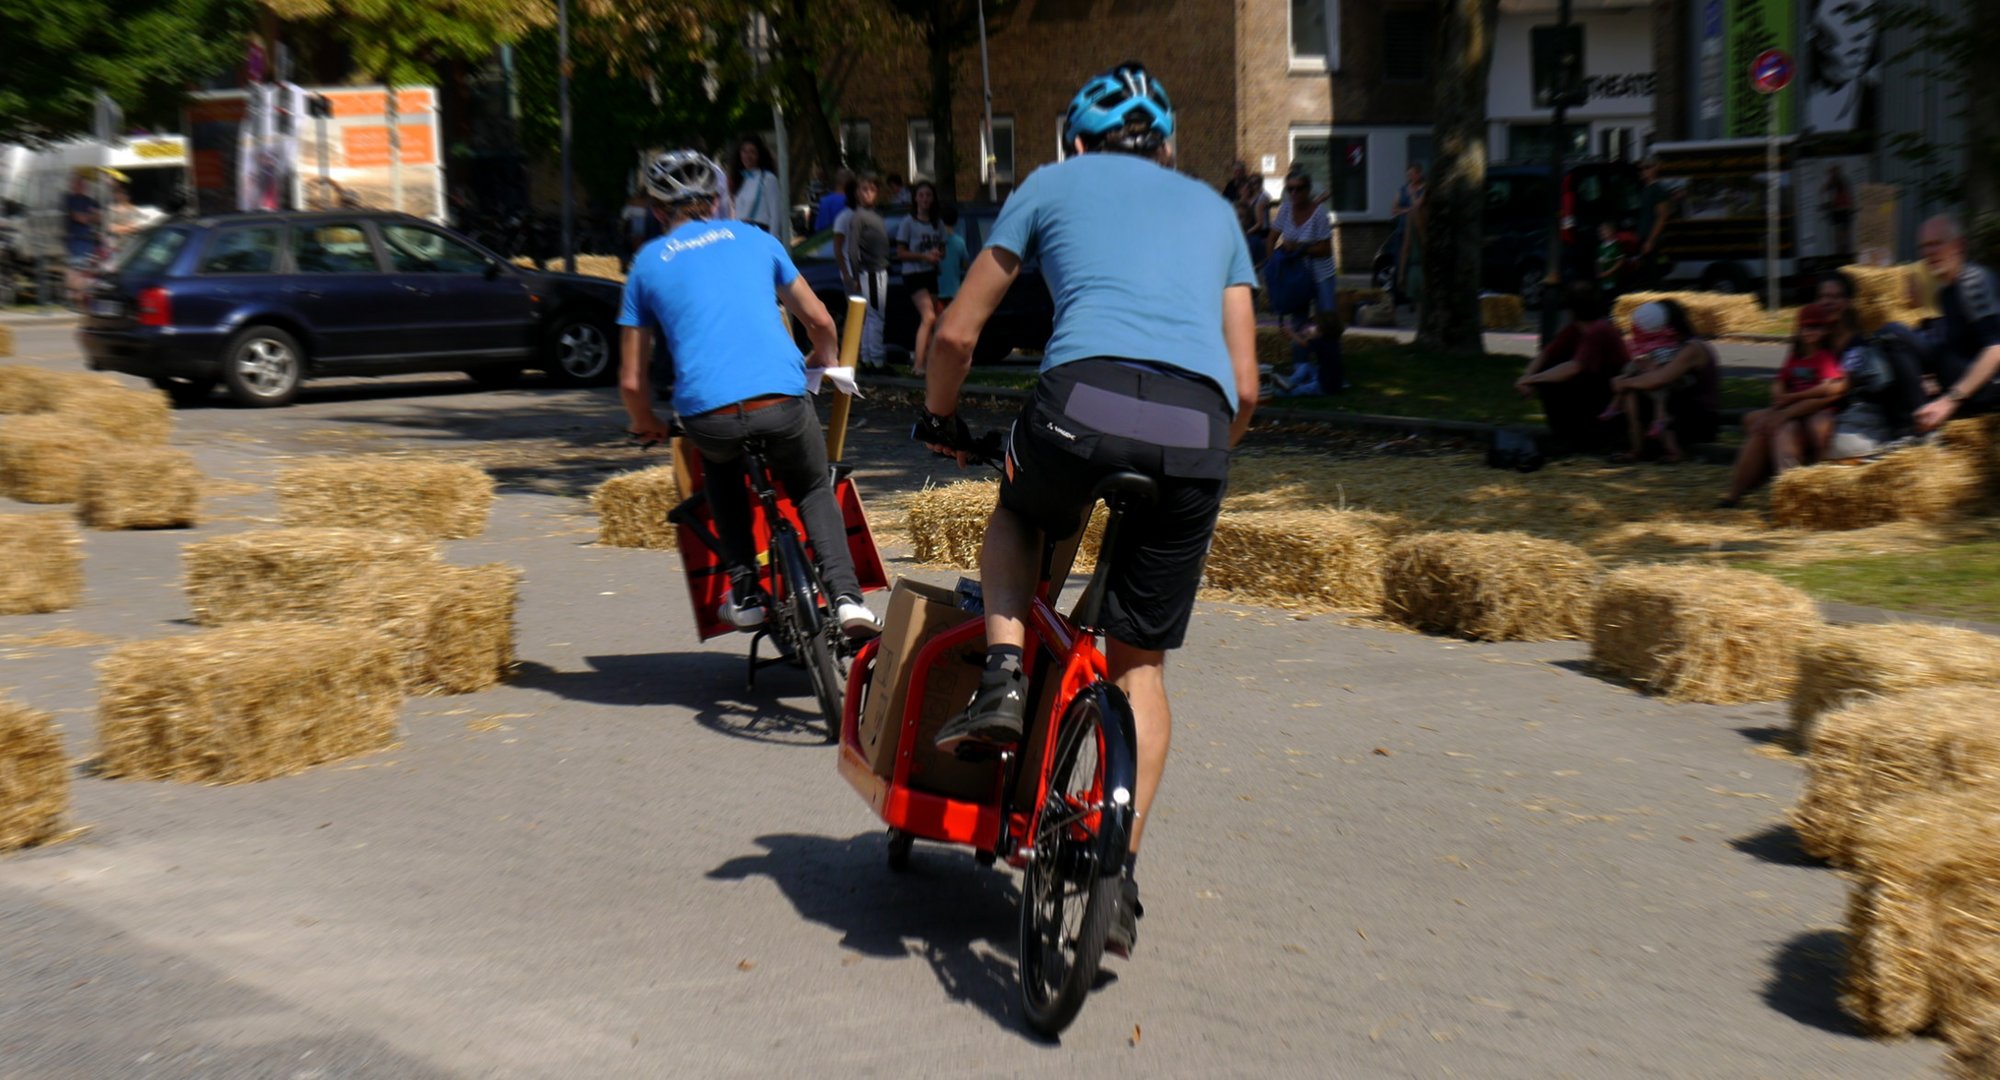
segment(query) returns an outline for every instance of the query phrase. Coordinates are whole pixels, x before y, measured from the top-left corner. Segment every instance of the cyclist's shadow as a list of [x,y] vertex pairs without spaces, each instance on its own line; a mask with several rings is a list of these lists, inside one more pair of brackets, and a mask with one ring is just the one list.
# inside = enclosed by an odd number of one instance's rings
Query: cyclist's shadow
[[514,686],[542,690],[567,699],[617,706],[677,706],[690,710],[699,726],[730,737],[781,745],[824,746],[824,728],[806,673],[786,665],[776,665],[760,673],[755,690],[745,690],[745,655],[705,652],[586,656],[588,670],[568,672],[530,661],[521,663],[510,681]]
[[849,839],[800,834],[772,834],[756,838],[764,853],[734,858],[706,874],[711,880],[736,881],[765,876],[778,886],[804,919],[841,931],[841,947],[875,959],[921,956],[951,999],[975,1005],[1007,1027],[1029,1037],[1019,1020],[1016,944],[1019,892],[1013,874],[975,866],[966,850],[920,845],[912,853],[909,870],[898,873],[886,866],[886,839],[880,831],[871,831]]

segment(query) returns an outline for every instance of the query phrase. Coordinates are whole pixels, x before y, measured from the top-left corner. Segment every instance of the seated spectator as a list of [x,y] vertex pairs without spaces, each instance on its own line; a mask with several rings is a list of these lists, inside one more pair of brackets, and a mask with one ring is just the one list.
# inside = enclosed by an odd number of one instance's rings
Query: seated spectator
[[[1696,332],[1685,308],[1674,300],[1658,301],[1666,320],[1663,338],[1678,343],[1670,359],[1655,364],[1645,372],[1613,378],[1612,391],[1629,395],[1633,407],[1626,411],[1628,446],[1626,461],[1642,458],[1649,443],[1661,443],[1663,461],[1679,462],[1685,446],[1712,441],[1720,427],[1720,382],[1719,359],[1712,344]],[[1656,411],[1653,393],[1666,390],[1664,408]]]
[[[1639,306],[1632,314],[1633,331],[1629,344],[1630,359],[1618,377],[1623,378],[1644,374],[1672,363],[1685,341],[1669,324],[1667,309],[1663,303],[1654,302]],[[1650,398],[1652,420],[1647,432],[1649,438],[1662,440],[1668,456],[1675,461],[1681,456],[1678,443],[1670,427],[1672,390],[1666,386],[1643,392]],[[1612,403],[1599,418],[1608,422],[1637,409],[1636,398],[1640,391],[1615,391]],[[1616,459],[1632,460],[1632,454],[1619,454]]]
[[1572,321],[1537,355],[1514,385],[1523,397],[1539,397],[1551,431],[1565,452],[1598,450],[1605,442],[1606,426],[1600,416],[1612,399],[1611,379],[1629,360],[1628,350],[1597,289],[1586,281],[1572,284],[1565,299]]
[[1817,302],[1800,310],[1794,341],[1773,388],[1772,406],[1752,412],[1745,420],[1746,442],[1737,459],[1729,491],[1718,505],[1731,509],[1767,477],[1819,459],[1819,449],[1833,440],[1837,410],[1848,384],[1835,346],[1858,338],[1858,321],[1852,307],[1842,309]]
[[1916,411],[1916,427],[1928,433],[1953,418],[2000,410],[2000,280],[1991,269],[1968,262],[1962,228],[1954,218],[1940,216],[1926,222],[1919,233],[1919,249],[1927,269],[1944,283],[1937,298],[1942,314],[1937,347],[1925,369],[1938,383],[1939,397]]

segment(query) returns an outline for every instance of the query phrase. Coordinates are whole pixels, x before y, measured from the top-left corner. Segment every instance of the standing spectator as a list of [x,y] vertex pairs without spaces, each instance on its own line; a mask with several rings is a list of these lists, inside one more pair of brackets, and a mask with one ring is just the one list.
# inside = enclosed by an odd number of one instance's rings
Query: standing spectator
[[1593,451],[1604,445],[1607,429],[1600,416],[1612,399],[1611,381],[1629,360],[1626,346],[1597,289],[1587,281],[1572,284],[1566,298],[1571,321],[1531,362],[1514,386],[1523,397],[1539,397],[1550,429],[1563,452]]
[[852,185],[851,205],[845,213],[845,268],[850,295],[861,296],[866,302],[860,353],[861,364],[869,368],[880,368],[886,365],[883,330],[888,288],[888,268],[891,252],[890,241],[883,217],[876,209],[879,186],[873,175],[863,175]]
[[648,240],[656,220],[651,212],[646,195],[641,191],[634,191],[620,215],[621,238],[620,263],[621,272],[628,273],[633,258],[637,250]]
[[[1642,373],[1616,376],[1611,382],[1613,393],[1628,394],[1635,407],[1627,410],[1628,460],[1641,458],[1648,442],[1659,442],[1663,448],[1661,460],[1672,463],[1681,460],[1681,447],[1714,440],[1720,426],[1720,364],[1712,344],[1696,332],[1684,307],[1674,300],[1659,301],[1666,318],[1666,338],[1679,344],[1672,357]],[[1665,390],[1664,408],[1656,412],[1651,394]]]
[[1246,240],[1254,263],[1260,263],[1268,256],[1267,243],[1271,226],[1272,200],[1261,175],[1252,175],[1239,191],[1239,219],[1245,219]]
[[1850,256],[1854,251],[1853,224],[1856,213],[1854,196],[1841,168],[1837,164],[1828,168],[1822,192],[1821,211],[1827,221],[1832,237],[1832,252]]
[[106,214],[106,225],[107,243],[112,246],[146,227],[157,213],[138,206],[131,202],[127,185],[120,183],[114,185],[112,191],[112,204]]
[[1344,391],[1349,388],[1344,376],[1341,331],[1335,306],[1337,278],[1330,218],[1313,196],[1311,177],[1297,168],[1286,177],[1285,198],[1274,218],[1272,262],[1302,260],[1312,276],[1312,289],[1298,306],[1278,311],[1294,344],[1290,394],[1305,395]]
[[[1800,309],[1794,341],[1774,386],[1771,407],[1750,413],[1745,419],[1746,441],[1737,458],[1729,491],[1717,504],[1723,508],[1735,508],[1745,496],[1768,477],[1817,460],[1819,447],[1831,441],[1835,428],[1835,408],[1847,390],[1847,380],[1835,344],[1859,335],[1855,312],[1816,302]],[[1834,327],[1844,324],[1845,329],[1837,338]]]
[[1976,415],[2000,409],[2000,281],[1990,269],[1967,261],[1963,229],[1953,217],[1939,216],[1924,223],[1919,235],[1919,251],[1927,269],[1944,284],[1939,293],[1939,306],[1943,314],[1940,338],[1926,371],[1937,380],[1942,395],[1916,411],[1915,422],[1919,431],[1932,431],[1957,415]]
[[1221,189],[1224,200],[1235,205],[1243,200],[1245,189],[1251,182],[1246,162],[1237,159],[1231,164],[1229,177]]
[[930,181],[920,181],[913,187],[911,214],[898,222],[893,236],[895,257],[900,260],[903,279],[919,317],[912,360],[914,375],[926,374],[930,346],[937,315],[937,268],[943,257],[944,233],[937,220],[937,196],[935,187]]
[[1660,178],[1660,165],[1656,158],[1648,158],[1641,164],[1640,173],[1643,184],[1640,200],[1639,237],[1639,250],[1631,280],[1632,287],[1643,290],[1655,287],[1661,277],[1663,268],[1662,241],[1665,230],[1672,216],[1674,193]]
[[910,201],[910,194],[900,173],[890,173],[886,178],[886,190],[880,191],[879,208],[886,214],[894,215],[907,212]]
[[815,207],[830,189],[823,166],[815,161],[810,167],[805,190],[807,205]]
[[938,211],[946,236],[942,256],[937,266],[938,282],[938,307],[940,311],[955,297],[971,261],[966,243],[957,230],[959,215],[956,204],[947,203]]
[[1396,267],[1390,290],[1399,305],[1407,295],[1403,283],[1405,241],[1411,219],[1423,197],[1425,189],[1425,172],[1422,164],[1414,162],[1407,167],[1405,183],[1401,186],[1392,209],[1393,223],[1387,246],[1395,257]]
[[784,199],[779,189],[776,171],[770,152],[760,136],[748,133],[739,140],[737,152],[731,159],[729,188],[735,220],[745,221],[775,236],[779,233],[784,211]]
[[814,213],[813,226],[815,230],[834,228],[839,217],[847,205],[847,193],[853,181],[854,174],[845,167],[836,171],[833,184],[817,202]]
[[64,244],[67,260],[66,289],[72,304],[81,306],[98,245],[98,229],[102,220],[101,203],[89,194],[90,172],[79,167],[72,174],[70,191],[64,200]]
[[852,241],[852,227],[858,203],[857,198],[859,178],[851,173],[845,187],[842,207],[832,221],[834,261],[842,276],[849,296],[856,295],[858,285],[855,273],[854,251]]

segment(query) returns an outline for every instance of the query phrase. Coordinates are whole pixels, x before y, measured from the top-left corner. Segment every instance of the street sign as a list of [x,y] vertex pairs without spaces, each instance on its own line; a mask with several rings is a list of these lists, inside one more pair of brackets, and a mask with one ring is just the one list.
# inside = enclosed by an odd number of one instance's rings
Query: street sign
[[1795,66],[1792,57],[1782,50],[1770,49],[1759,54],[1751,64],[1750,75],[1753,86],[1759,93],[1773,94],[1783,90],[1792,82],[1795,72]]

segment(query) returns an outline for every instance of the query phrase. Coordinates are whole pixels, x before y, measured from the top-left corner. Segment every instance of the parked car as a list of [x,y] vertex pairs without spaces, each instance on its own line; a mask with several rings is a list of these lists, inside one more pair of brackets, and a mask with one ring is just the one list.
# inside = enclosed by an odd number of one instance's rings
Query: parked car
[[[1004,359],[1015,350],[1041,351],[1053,332],[1053,303],[1036,260],[1023,263],[1023,269],[982,331],[975,353],[975,362],[990,363]],[[847,307],[847,290],[833,259],[833,231],[823,230],[798,243],[792,251],[794,262],[838,323],[844,323]],[[900,272],[900,264],[892,260],[884,330],[885,347],[906,357],[913,352],[918,317]],[[969,254],[977,256],[998,217],[998,206],[961,205],[957,231],[964,239]],[[901,217],[886,218],[892,236]]]
[[[1496,165],[1488,168],[1481,282],[1486,290],[1519,295],[1528,310],[1540,308],[1548,261],[1550,194],[1548,165]],[[1563,247],[1572,277],[1594,278],[1598,226],[1605,221],[1636,227],[1643,185],[1635,166],[1627,162],[1574,163],[1564,172],[1562,200]],[[1372,276],[1377,287],[1387,288],[1393,279],[1397,253],[1386,242],[1376,253]]]
[[90,368],[146,377],[184,403],[205,399],[219,382],[240,405],[275,406],[291,403],[305,380],[317,377],[462,370],[483,384],[505,385],[528,368],[542,369],[560,384],[581,385],[606,381],[616,370],[614,323],[622,288],[612,280],[518,268],[453,231],[407,215],[364,210],[320,213],[234,214],[163,223],[126,246],[96,281],[78,334]]

